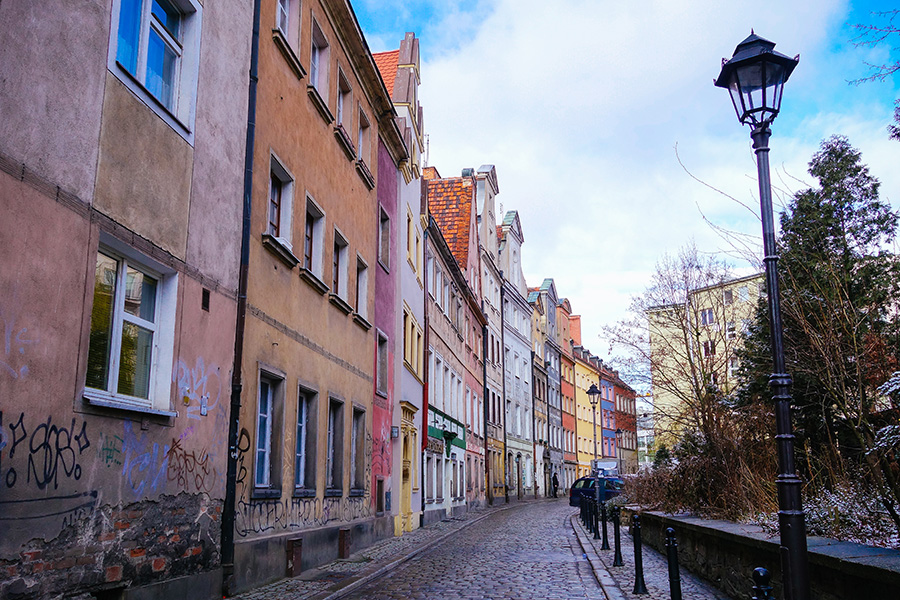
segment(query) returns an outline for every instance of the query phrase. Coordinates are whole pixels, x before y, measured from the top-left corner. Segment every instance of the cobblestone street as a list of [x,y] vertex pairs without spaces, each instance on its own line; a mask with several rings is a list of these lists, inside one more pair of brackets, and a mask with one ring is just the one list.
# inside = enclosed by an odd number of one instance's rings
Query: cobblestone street
[[[422,600],[450,596],[464,600],[579,600],[583,599],[624,600],[641,598],[668,600],[669,594],[665,557],[648,547],[644,548],[644,571],[649,595],[637,596],[630,593],[634,584],[634,566],[631,539],[623,530],[622,542],[625,567],[612,567],[612,552],[600,550],[600,541],[592,539],[578,519],[577,509],[569,506],[565,497],[558,500],[540,500],[471,511],[459,518],[448,519],[399,537],[386,539],[351,556],[305,572],[300,577],[284,580],[237,596],[235,600],[334,600],[348,598],[372,600],[409,599]],[[681,569],[683,596],[692,600],[728,600],[727,596]]]
[[457,598],[465,600],[490,600],[511,599],[526,600],[605,599],[569,523],[569,517],[574,511],[564,498],[556,501],[528,503],[494,514],[480,522],[459,532],[423,555],[348,597],[361,600]]

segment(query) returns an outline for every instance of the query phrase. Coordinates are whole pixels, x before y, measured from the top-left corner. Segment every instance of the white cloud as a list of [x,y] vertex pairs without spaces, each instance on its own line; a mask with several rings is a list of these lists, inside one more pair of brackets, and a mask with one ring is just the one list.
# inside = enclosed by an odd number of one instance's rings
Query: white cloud
[[[884,181],[883,194],[900,207],[900,180],[894,175],[900,144],[886,140],[895,90],[892,86],[849,88],[846,81],[864,74],[859,57],[879,55],[845,46],[837,56],[832,51],[835,34],[848,18],[847,3],[837,0],[744,3],[655,1],[641,4],[572,0],[500,0],[477,4],[457,2],[439,6],[419,34],[424,53],[422,100],[430,143],[430,161],[445,177],[488,162],[497,166],[503,208],[520,210],[526,240],[522,259],[530,285],[555,277],[558,291],[583,315],[585,343],[599,353],[607,351],[596,337],[602,324],[623,318],[631,294],[641,293],[659,256],[693,239],[703,251],[725,251],[729,247],[702,218],[752,237],[759,235],[757,185],[748,129],[738,125],[726,92],[711,85],[723,58],[755,27],[757,33],[778,43],[777,50],[790,54],[802,53],[801,63],[788,85],[783,114],[775,124],[771,154],[774,184],[794,190],[809,184],[805,166],[823,137],[843,132],[862,152],[873,173]],[[739,203],[690,178],[676,159],[675,146],[683,163],[698,179],[735,197]]]

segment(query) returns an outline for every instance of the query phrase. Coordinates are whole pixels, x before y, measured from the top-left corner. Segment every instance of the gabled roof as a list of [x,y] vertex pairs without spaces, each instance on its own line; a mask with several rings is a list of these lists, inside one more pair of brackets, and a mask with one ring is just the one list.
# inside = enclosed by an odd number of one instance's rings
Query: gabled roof
[[399,61],[400,49],[396,50],[378,53],[374,53],[373,57],[389,94],[393,97],[395,83]]
[[435,179],[426,181],[429,210],[441,230],[442,234],[461,269],[465,270],[468,264],[469,245],[470,241],[472,210],[475,193],[475,187],[471,178],[461,177],[459,178]]

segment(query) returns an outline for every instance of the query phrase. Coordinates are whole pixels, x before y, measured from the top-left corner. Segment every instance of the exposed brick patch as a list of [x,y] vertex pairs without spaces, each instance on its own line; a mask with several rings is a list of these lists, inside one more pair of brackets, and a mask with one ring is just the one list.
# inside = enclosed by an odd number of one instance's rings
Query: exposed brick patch
[[163,495],[153,500],[146,500],[121,506],[101,506],[65,523],[57,537],[49,541],[37,537],[10,555],[0,556],[0,599],[9,597],[50,598],[65,596],[86,597],[119,582],[128,582],[129,586],[137,587],[178,577],[189,576],[211,570],[219,566],[218,548],[220,528],[211,518],[215,503],[211,504],[207,495],[181,493],[176,496]]
[[67,557],[60,560],[55,561],[51,568],[54,569],[67,569],[75,566],[76,562],[74,558],[70,557]]

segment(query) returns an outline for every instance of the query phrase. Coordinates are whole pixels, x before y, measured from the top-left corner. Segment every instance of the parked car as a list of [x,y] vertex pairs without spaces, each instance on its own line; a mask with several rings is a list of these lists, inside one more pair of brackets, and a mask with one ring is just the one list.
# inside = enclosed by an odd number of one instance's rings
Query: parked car
[[596,487],[598,483],[603,486],[600,489],[600,500],[604,501],[619,495],[622,493],[624,486],[624,481],[617,477],[601,477],[588,476],[578,479],[570,489],[569,505],[579,507],[582,496],[591,499],[596,498]]

